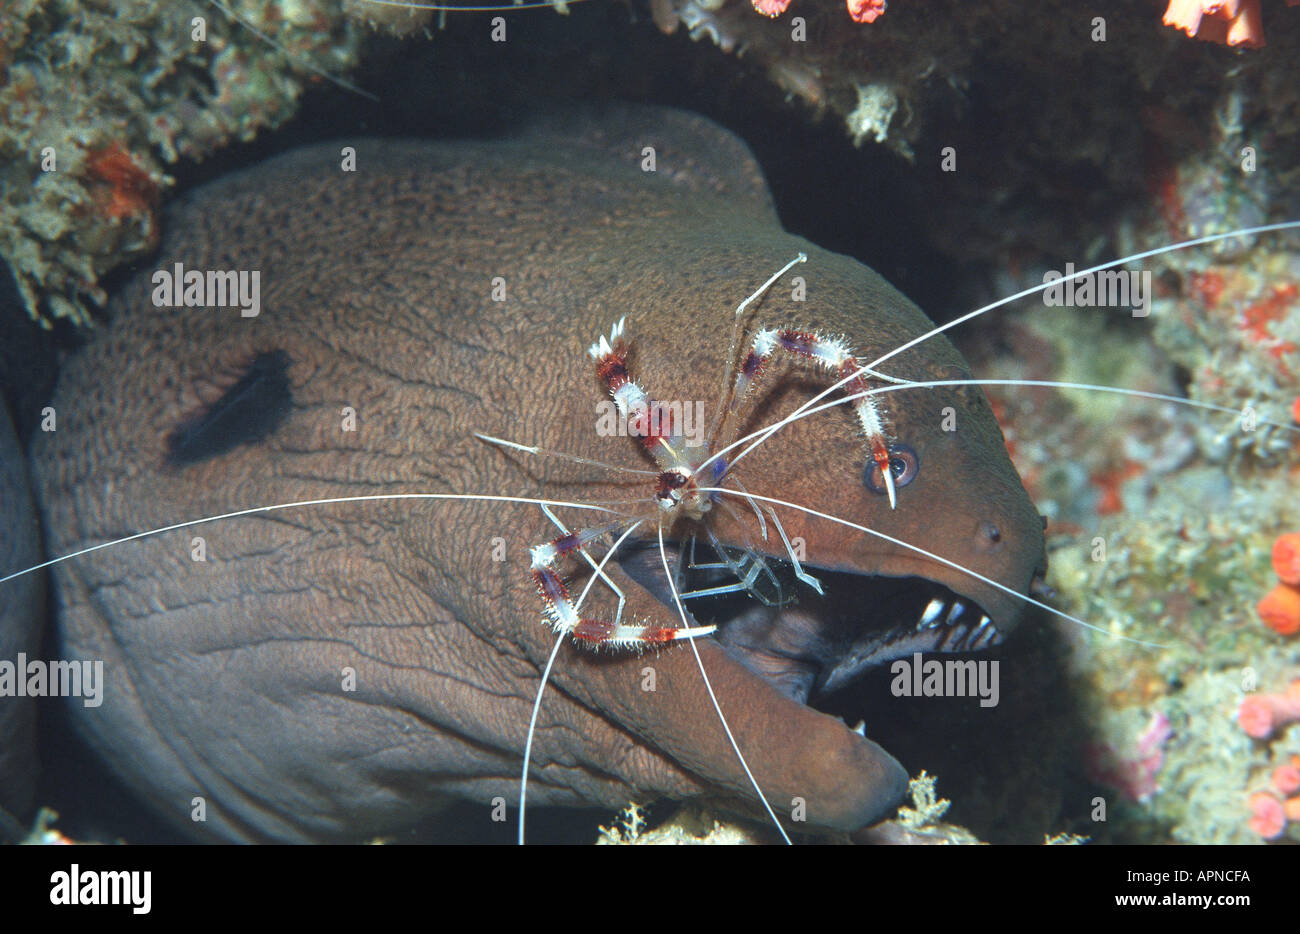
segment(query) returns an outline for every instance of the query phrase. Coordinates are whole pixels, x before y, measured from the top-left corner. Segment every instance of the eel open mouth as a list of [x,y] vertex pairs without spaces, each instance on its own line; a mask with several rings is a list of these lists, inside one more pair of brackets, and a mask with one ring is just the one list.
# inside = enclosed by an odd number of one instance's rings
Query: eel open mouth
[[[824,596],[797,579],[790,561],[763,556],[780,587],[781,599],[766,605],[746,591],[684,600],[690,624],[717,624],[716,640],[735,658],[793,700],[819,710],[824,699],[855,683],[868,669],[917,652],[969,652],[1000,644],[1005,634],[980,606],[939,583],[919,577],[891,577],[827,570],[805,565],[804,570],[822,582]],[[665,580],[657,543],[632,544],[618,557],[624,572],[676,613],[671,591]],[[684,566],[679,587],[685,593],[736,583],[736,575],[728,569],[691,567]],[[679,544],[669,547],[669,565],[678,566]],[[696,550],[695,564],[716,563],[715,554],[701,560],[702,549]]]

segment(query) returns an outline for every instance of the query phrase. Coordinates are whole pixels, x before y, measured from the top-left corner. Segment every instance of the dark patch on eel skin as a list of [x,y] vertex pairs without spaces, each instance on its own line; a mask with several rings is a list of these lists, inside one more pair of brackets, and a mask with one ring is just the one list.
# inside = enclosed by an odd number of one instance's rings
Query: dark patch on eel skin
[[287,374],[289,361],[286,352],[276,350],[258,354],[232,387],[212,404],[182,422],[168,435],[166,460],[172,466],[181,466],[221,455],[240,445],[254,443],[273,433],[292,408],[292,396]]
[[[806,251],[807,301],[794,302],[786,279],[753,309],[754,325],[811,327],[846,336],[867,359],[931,328],[924,314],[867,267],[783,232],[755,161],[735,137],[691,114],[631,108],[489,144],[354,140],[297,151],[198,190],[171,207],[158,268],[261,270],[262,314],[248,319],[229,309],[151,307],[148,269],[112,299],[112,327],[65,365],[57,394],[60,431],[38,438],[32,458],[52,554],[133,532],[265,504],[379,493],[480,493],[605,502],[648,498],[650,478],[503,451],[473,437],[476,431],[642,470],[651,465],[633,439],[599,436],[595,406],[605,397],[585,348],[626,315],[634,376],[662,399],[715,401],[736,304],[797,252]],[[536,507],[493,502],[389,501],[298,508],[211,523],[97,551],[55,569],[63,654],[106,660],[105,701],[96,709],[72,708],[78,733],[155,808],[194,836],[231,840],[360,840],[409,828],[457,799],[514,801],[527,725],[540,671],[554,642],[529,575],[529,547],[558,534]],[[906,773],[885,750],[817,709],[820,687],[911,648],[977,647],[1010,632],[1021,610],[1015,597],[899,546],[787,509],[781,517],[829,593],[788,608],[710,608],[729,636],[698,645],[737,740],[778,815],[803,798],[808,833],[853,830],[887,817],[905,793]],[[900,493],[897,511],[863,484],[865,450],[846,407],[798,422],[739,464],[734,474],[752,493],[789,498],[916,544],[1023,593],[1044,564],[1042,531],[982,393],[939,388],[884,397],[894,435],[917,452],[923,469]],[[686,799],[742,816],[762,813],[711,707],[690,647],[602,654],[569,645],[562,650],[538,720],[530,803],[617,808],[631,800]],[[249,409],[220,402],[251,360],[281,360],[293,407],[250,433],[191,447],[195,411],[234,425]],[[828,383],[806,368],[778,358],[764,378],[750,427],[787,412]],[[675,619],[639,546],[610,567],[634,618]],[[955,378],[969,372],[959,353],[940,337],[890,360],[889,372],[909,378]],[[752,542],[780,571],[784,547],[763,537],[744,503],[709,514],[723,542]],[[958,624],[918,629],[919,615],[934,598],[967,613]],[[614,598],[595,587],[588,611],[610,615]],[[356,146],[357,171],[340,172],[340,146]],[[656,147],[657,172],[640,171],[643,147]],[[194,798],[206,801],[206,822],[190,820]],[[194,537],[203,537],[206,561],[193,561]],[[504,279],[505,301],[493,301],[494,278]],[[940,429],[949,405],[958,430]]]

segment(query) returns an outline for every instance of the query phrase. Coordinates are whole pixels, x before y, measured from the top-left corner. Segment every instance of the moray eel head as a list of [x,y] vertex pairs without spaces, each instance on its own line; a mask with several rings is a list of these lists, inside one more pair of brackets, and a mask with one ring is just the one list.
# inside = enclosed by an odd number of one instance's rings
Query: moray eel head
[[[988,403],[977,386],[900,388],[878,396],[894,451],[897,504],[892,509],[849,404],[793,422],[729,467],[721,485],[734,491],[719,498],[703,522],[680,522],[670,530],[673,565],[682,567],[680,585],[693,624],[717,624],[715,639],[737,682],[754,677],[791,703],[787,708],[770,699],[770,721],[786,721],[785,734],[822,737],[819,756],[846,763],[841,775],[824,775],[827,790],[811,795],[812,778],[762,762],[771,755],[754,754],[782,794],[817,801],[822,824],[848,830],[881,816],[906,785],[902,770],[887,753],[838,722],[829,726],[817,711],[871,668],[921,652],[971,652],[997,645],[1017,627],[1033,584],[1046,573],[1043,524],[1019,479]],[[777,298],[754,314],[762,325],[785,326],[791,310],[822,333],[847,336],[861,362],[871,361],[934,327],[923,314],[867,267],[808,246],[812,258],[804,274],[815,284],[803,308]],[[786,416],[835,381],[803,362],[787,360],[766,372],[736,433],[746,434]],[[971,379],[961,356],[941,335],[893,357],[880,369],[890,376],[919,382]],[[625,551],[620,566],[672,614],[676,614],[656,542],[647,539]],[[649,346],[637,355],[646,372],[715,373],[720,340],[701,334],[699,343],[716,351],[676,361]],[[731,696],[753,697],[761,691],[732,683]],[[791,547],[785,545],[768,508],[774,509]],[[859,711],[869,735],[873,711]],[[718,451],[728,439],[714,438],[709,449]],[[752,750],[773,747],[756,740]],[[737,588],[747,572],[751,585]]]

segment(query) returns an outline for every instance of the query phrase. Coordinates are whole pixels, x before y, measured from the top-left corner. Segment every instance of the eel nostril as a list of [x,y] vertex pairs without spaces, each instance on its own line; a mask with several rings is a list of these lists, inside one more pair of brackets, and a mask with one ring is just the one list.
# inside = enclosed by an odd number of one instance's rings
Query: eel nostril
[[991,544],[997,544],[1001,542],[1002,536],[1001,530],[996,525],[989,522],[981,522],[979,528],[979,533],[981,537]]
[[1045,580],[1040,574],[1036,572],[1030,583],[1029,590],[1030,595],[1039,599],[1051,599],[1055,597],[1056,592]]

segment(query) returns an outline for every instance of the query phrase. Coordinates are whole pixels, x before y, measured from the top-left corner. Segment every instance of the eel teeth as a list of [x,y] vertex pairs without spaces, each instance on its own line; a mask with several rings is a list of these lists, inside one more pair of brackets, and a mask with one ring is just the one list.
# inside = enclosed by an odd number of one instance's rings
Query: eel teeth
[[860,720],[858,724],[854,727],[852,731],[865,738],[865,721]]
[[977,623],[967,625],[965,621],[971,618],[975,611],[966,613],[973,608],[960,600],[954,600],[951,604],[936,596],[929,602],[916,626],[916,631],[942,629],[948,630],[939,641],[938,646],[949,645],[955,648],[964,647],[968,648],[995,640],[999,635],[989,616],[981,613]]
[[946,603],[937,597],[930,601],[922,615],[921,619],[916,628],[920,629],[933,628],[941,624],[941,615]]
[[985,646],[993,644],[998,639],[999,633],[987,615],[981,615],[978,625],[972,630],[971,643],[976,646]]

